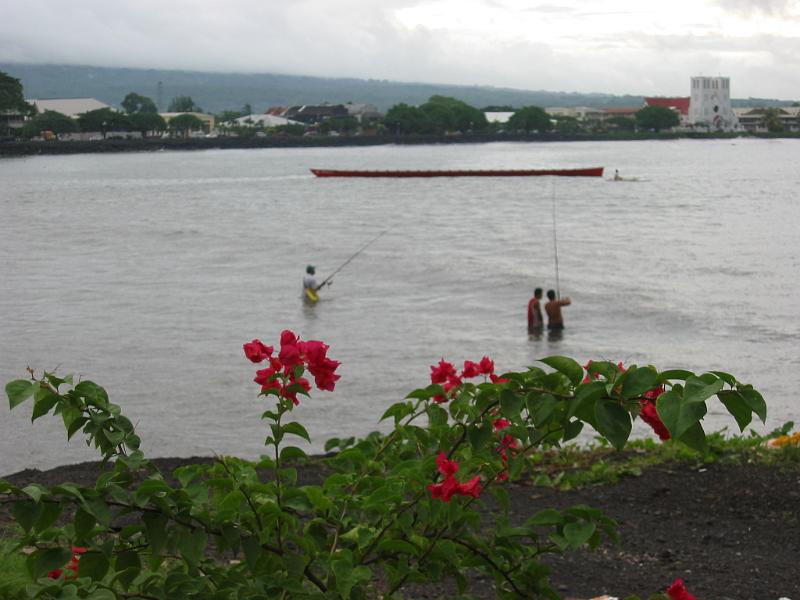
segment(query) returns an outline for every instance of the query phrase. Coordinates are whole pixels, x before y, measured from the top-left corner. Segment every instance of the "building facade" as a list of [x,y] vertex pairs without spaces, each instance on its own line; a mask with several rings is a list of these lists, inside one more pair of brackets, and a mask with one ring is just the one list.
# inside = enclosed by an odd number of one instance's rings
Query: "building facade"
[[689,123],[696,127],[706,127],[712,130],[727,131],[733,131],[739,129],[739,122],[731,106],[730,93],[730,79],[726,77],[713,77],[697,76],[691,78],[691,99],[689,111]]

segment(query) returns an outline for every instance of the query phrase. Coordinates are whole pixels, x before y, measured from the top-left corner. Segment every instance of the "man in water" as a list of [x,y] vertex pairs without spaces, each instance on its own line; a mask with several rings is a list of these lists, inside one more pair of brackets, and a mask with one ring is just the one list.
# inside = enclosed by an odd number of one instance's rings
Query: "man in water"
[[544,322],[540,303],[543,293],[543,289],[537,287],[534,291],[534,295],[528,303],[528,332],[533,334],[542,332]]
[[560,331],[564,329],[564,325],[561,307],[570,305],[572,300],[568,297],[561,299],[556,299],[556,294],[554,290],[548,290],[547,295],[548,301],[545,308],[548,318],[548,331]]
[[309,289],[315,292],[317,291],[317,285],[315,277],[315,265],[307,265],[306,269],[306,273],[303,279],[303,286],[304,290]]

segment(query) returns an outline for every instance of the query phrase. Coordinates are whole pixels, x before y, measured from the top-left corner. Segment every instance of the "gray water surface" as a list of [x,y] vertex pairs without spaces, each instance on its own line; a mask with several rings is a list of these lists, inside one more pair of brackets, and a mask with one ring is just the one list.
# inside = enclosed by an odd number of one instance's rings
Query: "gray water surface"
[[[359,148],[241,150],[38,157],[0,160],[0,383],[25,376],[25,366],[77,374],[100,383],[138,426],[148,456],[231,454],[257,458],[266,434],[259,417],[265,406],[252,379],[256,368],[242,356],[241,344],[255,337],[274,344],[284,327],[329,344],[343,376],[333,393],[316,392],[294,415],[309,427],[317,451],[328,437],[372,432],[386,406],[428,382],[429,366],[443,357],[459,362],[489,354],[501,370],[521,369],[550,354],[705,370],[726,369],[763,391],[770,409],[767,429],[798,417],[795,377],[799,369],[800,207],[795,197],[800,181],[800,140],[689,141],[657,142],[505,144]],[[77,437],[67,445],[60,419],[49,417],[30,424],[30,405],[10,411],[5,400],[0,406],[0,474],[95,458]],[[595,178],[314,179],[307,168],[512,168],[602,166],[640,181],[618,183]],[[561,293],[574,301],[564,312],[568,328],[562,340],[530,339],[525,331],[525,308],[533,287],[555,287],[553,225],[555,200]],[[307,307],[299,299],[303,268],[313,262],[323,278],[366,242],[389,227],[389,231],[340,272],[317,306]],[[704,422],[707,431],[735,425],[717,402]]]

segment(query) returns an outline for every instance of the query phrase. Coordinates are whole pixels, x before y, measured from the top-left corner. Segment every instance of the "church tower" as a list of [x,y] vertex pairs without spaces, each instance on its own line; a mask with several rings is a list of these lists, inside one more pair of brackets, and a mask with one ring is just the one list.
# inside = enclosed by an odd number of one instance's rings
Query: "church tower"
[[691,78],[691,96],[688,122],[693,125],[706,126],[711,130],[732,131],[739,128],[738,120],[732,109],[730,99],[730,79],[726,77],[710,77],[699,76]]

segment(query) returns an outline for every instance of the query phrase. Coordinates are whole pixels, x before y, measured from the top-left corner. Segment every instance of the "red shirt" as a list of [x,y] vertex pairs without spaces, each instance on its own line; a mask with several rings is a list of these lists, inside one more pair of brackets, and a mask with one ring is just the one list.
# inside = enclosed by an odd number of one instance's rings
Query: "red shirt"
[[543,319],[539,299],[534,297],[529,301],[528,308],[528,329],[531,330],[543,327]]

